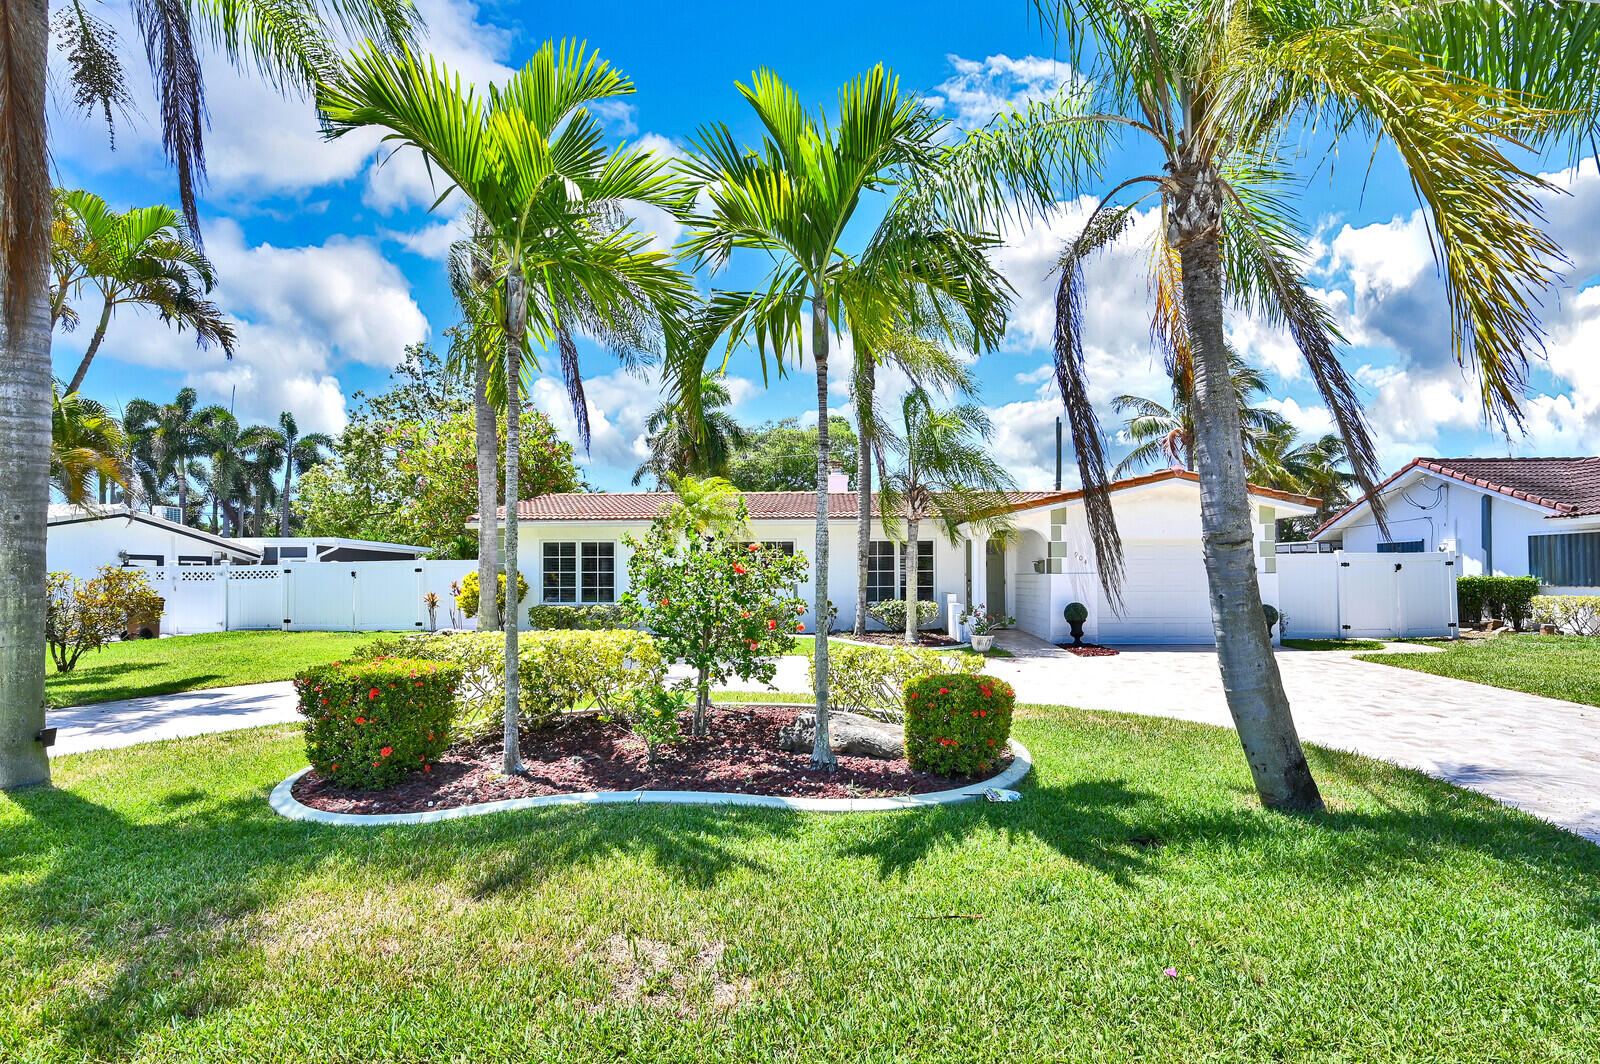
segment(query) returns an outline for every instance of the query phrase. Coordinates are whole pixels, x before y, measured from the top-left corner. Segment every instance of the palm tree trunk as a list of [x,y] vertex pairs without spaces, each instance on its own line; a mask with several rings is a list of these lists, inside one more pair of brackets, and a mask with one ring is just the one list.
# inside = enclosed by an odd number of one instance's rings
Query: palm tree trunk
[[279,537],[285,537],[289,535],[290,501],[290,495],[292,483],[293,461],[293,448],[292,443],[285,458],[285,468],[279,518]]
[[491,592],[497,581],[498,530],[497,507],[498,503],[497,480],[498,443],[494,412],[488,398],[490,367],[486,359],[474,358],[474,408],[479,520],[478,575],[480,592],[477,622],[478,631],[492,631],[500,627],[497,596]]
[[1268,808],[1287,811],[1321,811],[1323,804],[1300,743],[1265,624],[1256,572],[1255,538],[1242,451],[1242,435],[1225,343],[1220,254],[1220,186],[1214,169],[1199,164],[1188,174],[1173,207],[1170,240],[1181,251],[1184,300],[1194,358],[1194,415],[1198,474],[1200,483],[1204,559],[1208,577],[1216,645],[1225,696],[1262,803]]
[[113,308],[112,300],[106,299],[103,304],[103,309],[95,330],[82,358],[79,366],[67,388],[68,393],[77,392],[80,388],[88,370],[106,333]]
[[829,475],[828,364],[829,325],[825,295],[818,285],[812,293],[812,347],[815,366],[818,406],[817,511],[814,555],[812,561],[814,592],[815,734],[811,764],[832,771],[837,769],[837,760],[832,750],[829,726],[829,668],[827,619],[829,562],[828,491]]
[[50,781],[48,753],[37,737],[45,723],[46,516],[49,497],[49,459],[51,443],[51,333],[48,289],[50,190],[45,141],[45,112],[49,9],[47,0],[11,0],[0,8],[0,99],[5,99],[0,136],[0,308],[0,418],[0,572],[6,575],[0,582],[0,790]]
[[919,617],[917,609],[917,585],[919,562],[917,543],[919,522],[914,514],[908,513],[906,518],[907,532],[907,546],[904,552],[905,558],[905,596],[906,614],[904,628],[904,641],[909,645],[916,645],[919,625]]
[[859,374],[859,393],[856,397],[858,433],[858,464],[857,481],[858,503],[857,526],[857,561],[858,581],[853,635],[859,639],[865,639],[866,633],[870,541],[871,533],[872,449],[866,425],[867,419],[861,412],[864,406],[870,406],[875,383],[875,363],[869,351]]
[[[503,771],[509,775],[522,773],[519,745],[519,673],[518,518],[520,450],[520,358],[527,321],[527,298],[525,281],[519,264],[514,263],[506,277],[505,310],[506,423],[504,568],[506,581],[506,615],[503,619],[505,637]],[[497,591],[492,581],[488,586],[480,586],[480,610],[485,597],[493,598]]]

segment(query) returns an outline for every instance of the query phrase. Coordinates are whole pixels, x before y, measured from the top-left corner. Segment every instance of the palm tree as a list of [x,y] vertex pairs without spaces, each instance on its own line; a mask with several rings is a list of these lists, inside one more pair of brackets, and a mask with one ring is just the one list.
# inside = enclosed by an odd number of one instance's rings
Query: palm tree
[[206,425],[201,411],[197,410],[198,396],[194,389],[185,387],[179,391],[173,403],[159,404],[143,399],[130,400],[124,409],[124,428],[130,440],[134,467],[147,496],[153,499],[162,494],[161,488],[170,481],[175,483],[177,503],[185,521],[190,520],[188,466],[192,459],[204,453]]
[[[52,372],[49,297],[51,193],[46,124],[50,21],[50,0],[11,0],[0,6],[0,192],[0,405],[0,496],[17,519],[0,521],[0,570],[9,575],[0,594],[0,789],[49,781],[48,753],[38,738],[44,723],[45,646],[40,623],[46,607],[46,548]],[[204,104],[200,49],[204,41],[237,66],[252,66],[280,87],[309,87],[338,55],[330,40],[335,24],[355,36],[395,45],[409,38],[417,21],[411,0],[306,0],[289,5],[237,0],[186,3],[133,0],[134,22],[154,77],[166,155],[177,166],[181,204],[191,234],[198,232],[197,182],[204,179]],[[108,115],[129,103],[112,29],[86,12],[87,4],[65,6],[67,74],[77,100]]]
[[906,644],[917,643],[918,528],[923,521],[934,520],[953,543],[960,525],[975,522],[993,531],[1003,511],[1004,493],[1015,486],[1007,470],[991,456],[985,444],[994,432],[988,415],[977,405],[964,404],[941,410],[934,407],[927,392],[917,387],[902,400],[902,427],[897,448],[898,466],[891,471],[881,450],[877,454],[880,470],[880,515],[886,530],[892,530],[896,518],[904,521],[907,549],[905,553]]
[[[699,185],[707,208],[685,213],[689,232],[680,247],[697,262],[720,270],[738,248],[763,251],[773,263],[759,287],[747,292],[715,292],[696,320],[673,370],[691,423],[697,411],[699,383],[712,345],[725,336],[728,350],[753,339],[765,367],[769,352],[783,374],[786,360],[800,358],[806,311],[810,311],[810,350],[815,372],[819,430],[816,466],[817,515],[813,567],[817,722],[812,762],[822,768],[836,767],[828,730],[829,673],[826,625],[829,560],[828,485],[830,466],[828,375],[831,336],[849,327],[857,343],[870,347],[898,331],[906,309],[929,302],[932,289],[958,308],[985,341],[998,334],[1004,315],[1004,287],[984,255],[997,241],[930,193],[926,177],[942,159],[944,125],[913,96],[900,94],[897,80],[880,66],[842,88],[836,125],[805,112],[795,92],[768,70],[739,87],[766,132],[760,149],[741,148],[725,125],[706,126],[697,135],[684,171]],[[864,199],[896,186],[900,190],[861,255],[848,254],[841,244]],[[954,201],[973,194],[964,182],[941,190]]]
[[580,44],[564,42],[558,50],[549,42],[502,88],[492,88],[485,103],[430,58],[425,70],[409,52],[392,56],[369,47],[356,55],[339,75],[319,86],[319,102],[331,138],[374,125],[389,129],[388,141],[417,148],[436,169],[481,213],[494,244],[496,321],[501,342],[501,391],[505,414],[504,568],[507,586],[504,771],[522,771],[518,743],[517,574],[520,426],[524,374],[539,365],[533,348],[556,348],[582,444],[589,444],[588,418],[575,339],[580,333],[599,340],[628,362],[650,353],[692,289],[666,254],[649,250],[649,238],[630,228],[627,208],[636,203],[676,210],[683,205],[684,191],[662,160],[638,146],[606,151],[602,128],[588,105],[633,93],[633,84]]
[[[497,275],[492,260],[496,243],[483,215],[473,210],[469,237],[452,243],[449,264],[450,285],[462,316],[462,322],[452,330],[447,369],[461,378],[470,375],[472,381],[479,522],[477,554],[479,587],[496,586],[499,531],[497,509],[500,494],[497,482],[499,445],[495,411],[491,396],[491,367],[497,363],[494,294]],[[482,596],[477,616],[478,631],[491,631],[500,627],[497,596]]]
[[1249,460],[1250,481],[1266,487],[1317,497],[1321,500],[1317,517],[1318,522],[1347,505],[1356,483],[1353,474],[1343,468],[1347,461],[1342,439],[1334,432],[1309,440],[1301,437],[1292,425],[1283,422],[1260,436]]
[[199,411],[196,416],[202,426],[205,455],[208,461],[212,524],[224,536],[239,536],[244,534],[244,520],[249,491],[249,449],[251,445],[235,416],[224,407],[213,405]]
[[128,441],[122,427],[102,404],[71,391],[63,395],[56,389],[52,396],[52,441],[50,471],[52,486],[61,493],[66,502],[76,505],[85,505],[92,501],[91,481],[98,478],[101,483],[110,482],[126,486],[126,460]]
[[746,445],[750,433],[723,408],[732,404],[732,397],[721,375],[706,374],[699,385],[699,427],[691,425],[678,398],[669,398],[651,412],[645,424],[651,457],[636,469],[631,483],[638,486],[647,475],[653,477],[658,489],[672,477],[724,477],[734,449]]
[[259,425],[246,428],[240,435],[240,444],[245,452],[244,480],[253,503],[254,535],[264,535],[266,514],[279,495],[273,482],[277,470],[286,463],[289,441],[284,431],[270,426]]
[[204,297],[216,283],[213,266],[187,232],[181,215],[166,205],[138,208],[123,213],[113,212],[102,198],[84,190],[56,190],[52,248],[51,327],[65,323],[70,329],[79,316],[67,300],[86,286],[96,288],[103,303],[96,326],[67,391],[77,392],[104,338],[114,312],[123,305],[147,306],[180,330],[191,327],[202,350],[217,342],[231,359],[234,341],[233,327],[217,305]]
[[[1114,469],[1113,477],[1121,478],[1164,458],[1169,464],[1193,471],[1195,442],[1193,376],[1191,368],[1181,362],[1173,367],[1171,409],[1152,399],[1128,394],[1116,396],[1111,403],[1116,412],[1131,415],[1125,423],[1125,431],[1136,446]],[[1247,461],[1259,437],[1283,424],[1281,417],[1269,409],[1250,405],[1255,398],[1266,393],[1266,383],[1262,374],[1230,351],[1229,358],[1230,374],[1236,399]]]
[[[1291,333],[1345,442],[1353,475],[1374,502],[1375,454],[1354,388],[1336,356],[1339,332],[1301,273],[1307,244],[1294,210],[1290,168],[1303,130],[1330,130],[1331,147],[1356,132],[1393,143],[1429,217],[1450,311],[1454,355],[1477,368],[1487,409],[1514,420],[1529,347],[1536,344],[1538,299],[1551,281],[1556,247],[1538,226],[1537,182],[1504,152],[1556,130],[1583,132],[1594,121],[1600,39],[1593,5],[1535,0],[1441,2],[1206,0],[1182,7],[1143,0],[1035,0],[1082,78],[1045,120],[1075,138],[1071,151],[1101,160],[1115,137],[1135,136],[1163,162],[1159,172],[1136,173],[1114,184],[1062,255],[1055,348],[1057,378],[1071,419],[1102,582],[1111,601],[1120,603],[1121,547],[1112,518],[1097,427],[1085,384],[1080,328],[1083,260],[1125,233],[1141,203],[1159,203],[1156,335],[1192,361],[1194,445],[1217,649],[1225,692],[1259,795],[1269,809],[1320,810],[1323,803],[1301,747],[1261,614],[1240,421],[1229,372],[1224,306],[1247,306]],[[1562,113],[1537,109],[1528,100],[1539,99]]]
[[332,437],[324,433],[300,434],[296,420],[291,412],[285,411],[280,413],[277,432],[283,441],[283,479],[280,493],[279,536],[290,535],[290,506],[294,474],[302,474],[325,461],[334,444]]

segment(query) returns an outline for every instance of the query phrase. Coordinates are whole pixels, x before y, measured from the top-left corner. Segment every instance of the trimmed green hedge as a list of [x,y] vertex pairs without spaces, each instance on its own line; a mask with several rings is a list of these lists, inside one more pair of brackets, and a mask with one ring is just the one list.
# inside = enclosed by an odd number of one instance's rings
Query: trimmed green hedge
[[299,712],[306,718],[305,735],[307,758],[322,776],[348,787],[373,790],[387,787],[414,773],[431,771],[431,763],[449,746],[460,668],[447,663],[405,658],[381,658],[376,660],[320,665],[301,671],[294,681],[299,697]]
[[[456,598],[457,605],[467,617],[475,617],[478,611],[480,596],[479,576],[476,570],[470,570],[459,582]],[[505,614],[506,598],[506,578],[502,571],[497,576],[497,589],[496,596],[498,613],[503,620]],[[519,571],[517,581],[519,608],[528,606],[528,583]]]
[[535,630],[595,630],[618,629],[631,627],[634,620],[632,611],[622,604],[565,605],[545,604],[534,604],[530,609],[530,621]]
[[906,686],[904,732],[907,761],[915,768],[944,775],[973,777],[988,774],[1004,753],[1011,726],[1015,697],[1013,687],[1001,680],[984,674],[942,673],[914,680]]
[[1540,581],[1534,577],[1464,576],[1457,579],[1457,591],[1460,622],[1465,625],[1478,623],[1483,617],[1509,619],[1517,629],[1532,615],[1532,601],[1540,589]]

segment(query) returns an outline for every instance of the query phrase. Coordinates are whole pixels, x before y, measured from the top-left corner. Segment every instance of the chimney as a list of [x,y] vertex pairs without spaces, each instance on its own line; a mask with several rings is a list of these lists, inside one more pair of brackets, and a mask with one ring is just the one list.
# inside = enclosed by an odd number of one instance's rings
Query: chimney
[[830,494],[849,492],[849,476],[836,464],[831,466],[828,478],[828,490]]

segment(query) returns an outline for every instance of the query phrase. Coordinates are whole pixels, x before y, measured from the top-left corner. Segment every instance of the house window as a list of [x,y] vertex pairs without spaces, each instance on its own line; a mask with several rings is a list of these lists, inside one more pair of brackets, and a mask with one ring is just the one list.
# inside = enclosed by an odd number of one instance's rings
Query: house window
[[795,555],[795,543],[791,540],[785,541],[763,541],[762,546],[766,549],[778,551],[789,558]]
[[897,580],[897,548],[894,543],[883,541],[872,541],[868,546],[867,600],[869,604],[896,598]]
[[1600,532],[1535,535],[1528,536],[1529,574],[1540,579],[1543,584],[1561,587],[1589,587],[1600,586]]
[[180,566],[209,566],[213,564],[212,559],[208,556],[193,556],[179,555],[176,562]]
[[585,542],[547,542],[542,545],[543,570],[542,585],[542,601],[553,604],[610,603],[615,601],[615,543],[608,541]]
[[[934,543],[930,541],[920,541],[917,545],[918,553],[917,598],[924,601],[934,601]],[[901,597],[904,598],[905,582],[905,573],[901,572],[899,583]]]
[[1385,541],[1377,544],[1377,553],[1423,553],[1424,545],[1424,540],[1411,540],[1409,541]]

